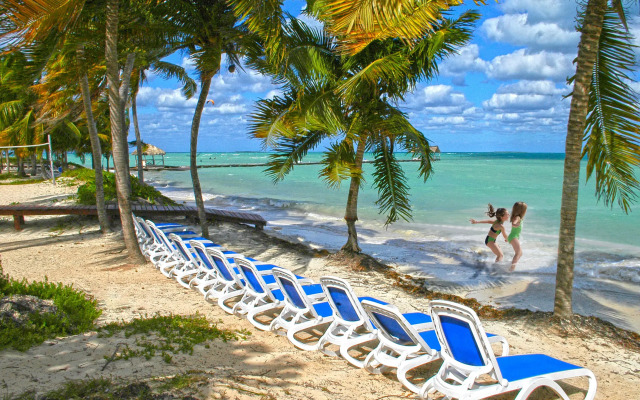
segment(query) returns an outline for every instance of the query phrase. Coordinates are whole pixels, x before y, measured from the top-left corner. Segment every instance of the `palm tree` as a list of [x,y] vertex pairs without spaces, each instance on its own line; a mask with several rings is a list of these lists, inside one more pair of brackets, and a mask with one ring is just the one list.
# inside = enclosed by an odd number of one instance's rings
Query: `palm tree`
[[[77,81],[81,89],[85,114],[93,148],[98,220],[103,233],[109,232],[109,224],[105,206],[102,175],[100,143],[91,110],[91,94],[88,90],[87,67],[84,43],[92,41],[105,40],[96,35],[95,23],[92,18],[81,18],[95,12],[82,1],[75,0],[45,4],[36,1],[28,0],[25,1],[6,1],[3,16],[7,17],[0,37],[5,38],[17,48],[38,46],[44,42],[44,51],[34,52],[41,61],[42,66],[47,68],[46,76],[48,81],[53,81],[55,76],[67,74],[61,80],[58,76],[58,81],[66,79],[67,87],[72,86],[71,82]],[[57,120],[49,123],[57,125],[76,110],[70,109],[62,111],[58,107]],[[76,68],[71,67],[72,62],[68,62],[61,68],[58,64],[57,71],[55,65],[62,59],[71,59],[69,52],[77,56]],[[52,108],[51,95],[61,95],[55,92],[44,95],[47,89],[42,91],[45,108]],[[53,61],[49,58],[55,54],[54,48],[60,52]],[[92,54],[91,59],[98,59],[97,54]]]
[[106,36],[105,57],[109,104],[114,165],[116,178],[116,188],[120,217],[125,245],[130,259],[133,263],[142,264],[146,262],[137,242],[131,205],[131,188],[129,176],[129,160],[127,140],[127,135],[125,129],[125,105],[127,96],[129,92],[129,85],[135,59],[135,53],[128,53],[121,80],[118,56],[118,33],[119,11],[119,0],[107,0],[106,7]]
[[391,39],[372,42],[365,50],[354,56],[342,56],[332,36],[309,28],[294,18],[282,27],[282,54],[266,54],[255,48],[249,52],[250,64],[262,72],[274,76],[275,80],[283,84],[284,95],[258,102],[257,110],[252,116],[251,134],[276,151],[267,172],[278,182],[311,150],[317,147],[323,139],[329,138],[333,143],[324,156],[321,177],[332,187],[349,178],[350,184],[345,215],[348,233],[347,241],[342,250],[349,252],[360,252],[356,229],[358,192],[362,181],[363,156],[366,149],[374,151],[374,185],[378,190],[379,198],[377,202],[381,212],[387,214],[386,225],[400,218],[407,220],[412,217],[405,175],[393,152],[398,147],[413,153],[420,159],[419,173],[426,182],[432,171],[428,140],[408,122],[404,114],[390,103],[402,97],[420,79],[431,79],[437,72],[436,62],[452,53],[469,40],[469,27],[479,17],[474,13],[464,13],[456,22],[443,19],[434,25],[436,34],[432,36],[427,34],[412,46],[407,46],[403,41]]
[[197,146],[200,122],[205,104],[207,100],[212,79],[220,69],[223,52],[233,64],[239,64],[237,54],[244,32],[232,10],[225,0],[186,0],[179,2],[167,2],[153,11],[161,15],[171,15],[170,22],[180,38],[178,47],[187,50],[196,67],[200,83],[200,93],[192,121],[190,141],[190,170],[201,229],[203,236],[208,236],[208,227],[197,167]]
[[171,47],[152,49],[139,55],[137,64],[134,68],[131,80],[131,103],[132,119],[136,139],[138,179],[143,184],[144,178],[142,164],[142,141],[138,123],[137,112],[137,95],[140,88],[147,79],[146,71],[150,70],[153,73],[166,79],[173,78],[177,78],[182,85],[181,89],[184,96],[189,99],[194,95],[197,89],[197,83],[189,76],[184,68],[169,62],[163,61],[160,59],[176,51]]
[[588,159],[587,178],[595,171],[596,177],[596,195],[608,205],[616,199],[623,210],[628,213],[631,202],[637,198],[634,192],[640,189],[639,181],[634,177],[633,166],[640,165],[638,97],[624,81],[628,78],[624,72],[632,69],[634,58],[628,36],[622,31],[620,22],[626,24],[620,0],[614,0],[610,9],[607,0],[588,0],[580,26],[581,34],[570,110],[566,143],[556,284],[554,314],[565,319],[572,316],[572,296],[576,225],[580,162],[585,155]]

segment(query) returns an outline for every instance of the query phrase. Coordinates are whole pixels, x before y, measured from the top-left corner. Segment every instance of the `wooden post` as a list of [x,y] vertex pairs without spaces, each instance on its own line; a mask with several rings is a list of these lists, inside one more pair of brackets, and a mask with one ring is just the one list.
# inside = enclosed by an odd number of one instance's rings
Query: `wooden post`
[[51,142],[51,137],[52,136],[48,135],[48,140],[49,156],[50,166],[52,177],[52,181],[55,187],[56,184],[55,179],[55,174],[53,168],[53,157]]

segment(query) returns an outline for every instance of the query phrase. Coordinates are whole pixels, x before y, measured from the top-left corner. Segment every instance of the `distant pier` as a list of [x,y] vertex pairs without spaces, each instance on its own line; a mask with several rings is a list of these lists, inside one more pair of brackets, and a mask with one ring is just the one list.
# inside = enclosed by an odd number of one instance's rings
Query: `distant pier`
[[[220,164],[198,165],[197,168],[227,168],[250,167],[267,167],[270,165],[267,163],[251,163],[239,164],[235,163],[233,164]],[[156,165],[148,165],[142,169],[151,171],[158,170],[166,170],[183,171],[190,170],[190,166],[178,166]],[[296,166],[311,165],[321,165],[321,162],[300,162],[295,164]],[[419,160],[396,160],[399,162],[419,162]],[[373,163],[373,160],[364,160],[363,163]],[[135,165],[130,168],[136,170],[138,165]]]

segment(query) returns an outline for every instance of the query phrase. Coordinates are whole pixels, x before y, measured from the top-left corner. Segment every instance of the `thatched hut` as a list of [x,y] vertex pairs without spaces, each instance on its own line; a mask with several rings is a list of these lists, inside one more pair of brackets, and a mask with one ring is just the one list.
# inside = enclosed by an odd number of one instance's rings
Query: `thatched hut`
[[434,161],[435,160],[440,160],[440,156],[441,150],[440,152],[439,146],[430,146],[430,150],[433,154]]
[[[148,165],[148,156],[151,156],[152,161],[150,165],[156,165],[155,160],[155,156],[158,155],[162,156],[162,164],[164,167],[164,156],[166,153],[165,151],[153,145],[149,144],[143,144],[142,147],[143,162]],[[136,156],[136,165],[137,161],[138,154],[136,148],[131,154]]]

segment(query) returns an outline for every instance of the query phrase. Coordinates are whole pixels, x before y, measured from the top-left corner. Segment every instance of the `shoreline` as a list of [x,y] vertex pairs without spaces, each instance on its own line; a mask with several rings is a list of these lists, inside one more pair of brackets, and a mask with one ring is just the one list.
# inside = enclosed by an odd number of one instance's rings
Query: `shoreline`
[[[462,284],[428,272],[430,268],[454,270],[459,267],[451,262],[448,255],[431,252],[416,252],[409,250],[395,254],[383,249],[385,244],[371,243],[366,239],[375,239],[375,234],[366,234],[370,229],[359,226],[359,239],[363,252],[403,274],[410,275],[417,279],[428,278],[426,283],[428,289],[469,299],[474,299],[500,309],[514,308],[533,311],[552,312],[555,294],[555,274],[533,275],[526,272],[509,273],[508,271],[488,271],[491,267],[484,263],[474,270],[465,269],[457,275],[477,275],[476,282],[469,282],[468,276]],[[640,285],[617,280],[590,277],[585,274],[576,274],[574,278],[573,301],[573,313],[588,317],[593,316],[613,324],[620,328],[640,334],[640,307],[634,306],[640,303]],[[278,225],[278,221],[269,221],[264,231],[266,235],[292,243],[300,243],[313,249],[334,252],[339,251],[340,245],[324,246],[322,241],[304,235],[318,233],[309,230],[299,229],[292,230],[286,225]],[[185,202],[182,198],[171,197],[173,192],[160,187],[155,187],[164,195],[178,202]],[[187,201],[191,206],[196,204]],[[337,240],[347,240],[341,237]]]
[[[269,394],[279,399],[317,399],[374,400],[383,397],[407,397],[408,393],[393,375],[373,375],[350,366],[342,359],[296,349],[284,338],[269,332],[258,332],[245,320],[225,313],[216,306],[204,302],[201,295],[183,288],[159,274],[151,265],[135,266],[128,264],[120,233],[116,232],[103,236],[99,234],[96,219],[43,216],[28,218],[24,231],[15,232],[10,218],[3,217],[0,223],[0,250],[4,272],[17,279],[42,280],[46,276],[50,281],[71,284],[97,299],[103,312],[98,325],[157,313],[189,315],[198,312],[230,329],[246,329],[252,333],[246,341],[226,344],[215,342],[209,348],[199,347],[192,356],[181,356],[165,366],[160,359],[119,361],[111,363],[103,372],[104,354],[111,355],[118,342],[99,338],[92,333],[53,340],[22,353],[11,351],[0,352],[0,395],[32,389],[41,393],[69,381],[105,376],[141,380],[156,376],[172,376],[181,371],[202,370],[215,373],[198,398],[226,398],[213,396],[223,390],[232,398],[255,399],[237,388],[239,378],[260,393]],[[486,329],[507,338],[514,354],[543,352],[591,369],[596,373],[599,387],[596,399],[620,399],[640,390],[640,353],[622,345],[598,325],[570,329],[552,324],[544,314],[513,314],[508,317],[480,317]],[[372,295],[395,304],[404,312],[427,311],[428,299],[420,290],[420,281],[410,280],[392,266],[385,270],[378,270],[375,260],[365,257],[359,263],[312,249],[305,244],[291,243],[246,226],[223,223],[213,225],[212,238],[230,250],[284,267],[315,280],[324,275],[335,275],[348,280],[359,295]],[[54,198],[66,198],[73,188],[60,185],[55,189],[40,183],[21,187],[0,186],[0,203],[39,201],[47,202]],[[562,387],[570,387],[570,400],[582,399],[586,381],[570,380]]]

